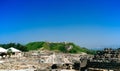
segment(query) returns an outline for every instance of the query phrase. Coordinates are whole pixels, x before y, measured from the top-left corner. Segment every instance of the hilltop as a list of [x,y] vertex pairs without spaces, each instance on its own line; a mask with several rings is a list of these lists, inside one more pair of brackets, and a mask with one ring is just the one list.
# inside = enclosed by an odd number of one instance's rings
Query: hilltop
[[95,52],[95,51],[87,49],[88,48],[82,47],[81,47],[73,43],[69,42],[70,43],[62,42],[31,42],[26,45],[28,51],[29,50],[34,50],[43,49],[47,50],[60,52],[67,53],[79,53],[84,52],[90,54],[94,54]]

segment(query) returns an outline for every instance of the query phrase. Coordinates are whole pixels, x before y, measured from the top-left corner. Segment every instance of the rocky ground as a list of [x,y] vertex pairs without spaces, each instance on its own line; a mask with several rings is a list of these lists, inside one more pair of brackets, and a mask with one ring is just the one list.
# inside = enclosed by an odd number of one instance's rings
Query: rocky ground
[[30,58],[26,57],[22,57],[20,58],[13,58],[5,59],[1,59],[0,68],[0,70],[15,70],[13,71],[18,70],[22,70],[20,69],[27,71],[27,69],[32,70],[39,69],[43,70],[41,69],[45,69],[49,66],[51,66],[49,64],[41,63],[39,63],[39,59],[37,58]]
[[[47,71],[47,68],[49,70],[52,65],[52,63],[47,63],[41,62],[41,56],[39,54],[35,54],[34,52],[31,53],[31,52],[27,53],[24,53],[26,54],[21,57],[14,57],[2,59],[0,59],[0,71],[37,71],[35,70],[42,71]],[[63,59],[63,57],[67,57],[69,61],[70,58],[74,59],[72,58],[76,59],[79,59],[79,54],[73,55],[68,54],[59,54]],[[50,55],[47,54],[49,58]],[[55,55],[59,55],[58,54],[57,54]],[[60,56],[57,56],[57,58],[58,57]],[[32,54],[34,53],[34,55]],[[44,55],[46,55],[45,53]]]

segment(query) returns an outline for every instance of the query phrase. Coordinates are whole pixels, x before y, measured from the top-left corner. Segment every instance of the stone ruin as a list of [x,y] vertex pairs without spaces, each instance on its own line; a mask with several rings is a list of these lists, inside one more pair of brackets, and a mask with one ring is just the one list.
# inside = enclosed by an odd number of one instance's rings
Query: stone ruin
[[[120,71],[120,49],[116,49],[106,48],[104,50],[98,51],[97,51],[93,58],[88,60],[87,67],[90,68],[97,69],[95,68],[101,69],[105,69],[109,71],[109,70],[116,71]],[[91,70],[89,71],[93,71],[95,70]],[[99,71],[101,70],[97,70],[95,71]]]
[[93,60],[101,61],[108,62],[115,62],[119,63],[120,61],[120,49],[116,49],[116,50],[110,48],[106,48],[102,51],[97,51],[95,55],[94,56]]

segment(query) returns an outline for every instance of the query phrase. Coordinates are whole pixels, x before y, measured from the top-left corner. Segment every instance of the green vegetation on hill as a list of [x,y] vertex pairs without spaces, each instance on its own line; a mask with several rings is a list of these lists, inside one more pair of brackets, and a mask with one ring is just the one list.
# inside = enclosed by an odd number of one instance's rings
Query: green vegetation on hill
[[11,48],[9,47],[13,47],[22,51],[26,51],[37,50],[43,48],[41,49],[47,50],[60,52],[67,53],[79,53],[84,52],[90,54],[94,54],[95,52],[95,51],[87,49],[88,48],[84,48],[74,44],[75,43],[71,43],[59,42],[60,43],[56,42],[57,43],[51,42],[46,42],[40,41],[42,42],[31,42],[25,45],[22,45],[18,43],[17,44],[15,43],[4,44],[0,44],[0,47],[2,47],[6,49]]
[[90,54],[94,54],[95,52],[95,51],[87,49],[88,48],[85,48],[78,46],[73,43],[68,43],[62,42],[58,43],[46,42],[30,42],[32,43],[28,43],[26,46],[28,51],[29,50],[36,50],[42,48],[47,50],[56,51],[62,52],[65,53],[79,53],[84,52]]
[[27,43],[29,44],[25,45],[26,46],[28,51],[31,50],[36,50],[43,47],[43,44],[46,42],[30,42],[32,43]]

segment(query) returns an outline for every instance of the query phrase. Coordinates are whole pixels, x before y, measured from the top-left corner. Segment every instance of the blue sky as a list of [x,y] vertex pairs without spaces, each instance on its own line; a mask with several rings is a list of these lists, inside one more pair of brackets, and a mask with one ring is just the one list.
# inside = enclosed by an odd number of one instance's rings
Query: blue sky
[[118,0],[0,0],[0,43],[8,43],[10,42],[23,43],[23,44],[34,41],[43,41],[60,42],[65,41],[74,42],[78,45],[84,46],[88,48],[95,48],[103,46],[120,45],[120,32],[119,34],[120,26],[120,8],[119,10],[120,5],[120,1]]

